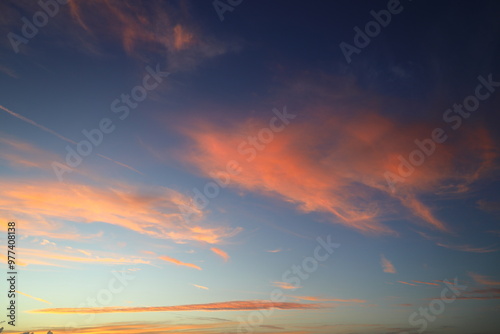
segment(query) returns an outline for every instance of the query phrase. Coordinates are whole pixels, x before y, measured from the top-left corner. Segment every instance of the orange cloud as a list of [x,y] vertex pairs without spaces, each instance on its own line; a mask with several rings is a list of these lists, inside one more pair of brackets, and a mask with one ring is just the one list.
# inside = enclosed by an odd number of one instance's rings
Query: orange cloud
[[200,270],[202,270],[200,267],[194,264],[188,263],[183,262],[174,258],[167,256],[160,256],[159,259],[176,264],[176,265],[185,266],[193,268]]
[[366,300],[358,299],[347,299],[327,298],[323,298],[311,296],[287,296],[289,297],[301,300],[315,301],[320,302],[331,302],[352,303],[364,303],[368,302]]
[[[37,265],[61,267],[68,268],[74,263],[91,264],[114,265],[151,264],[151,261],[145,260],[143,258],[135,256],[130,256],[124,257],[123,255],[104,252],[100,252],[90,253],[86,251],[69,247],[64,248],[55,246],[50,248],[50,250],[42,249],[17,248],[19,252],[23,253],[23,260],[16,260],[16,264],[20,266]],[[7,263],[7,257],[0,253],[0,258],[1,262]],[[141,270],[138,268],[130,268],[129,271],[136,271]]]
[[209,249],[211,250],[211,251],[223,258],[226,263],[229,259],[229,255],[225,252],[222,250],[218,248],[213,247]]
[[477,253],[489,253],[498,251],[498,249],[492,248],[494,246],[482,247],[476,247],[468,245],[454,245],[439,243],[436,245],[446,248],[458,251],[468,252]]
[[439,284],[430,282],[426,282],[414,280],[411,281],[416,283],[430,285],[436,286],[439,286]]
[[388,261],[382,253],[381,258],[381,264],[384,272],[389,273],[395,274],[396,272],[396,270],[392,263],[389,260]]
[[[62,333],[69,334],[142,334],[146,333],[151,334],[155,333],[162,334],[170,333],[175,334],[185,333],[198,334],[231,333],[240,325],[240,322],[224,320],[213,323],[197,324],[190,324],[156,323],[151,322],[139,323],[125,323],[105,324],[100,326],[71,328],[64,327],[58,328],[36,328],[31,330],[36,333],[40,332],[45,333],[50,331],[56,334]],[[280,331],[279,334],[312,334],[312,330],[293,330],[291,331]],[[267,328],[271,331],[265,331],[259,330],[258,334],[272,334],[276,333],[276,326],[260,326],[263,328]],[[19,334],[19,331],[7,330],[1,333],[10,334]],[[320,325],[322,326],[306,326],[313,330],[316,327],[327,328],[332,326]],[[351,325],[355,327],[362,327],[365,325]]]
[[19,77],[17,73],[12,69],[3,65],[0,65],[0,72],[5,74],[13,78],[17,79]]
[[155,256],[156,254],[155,252],[144,250],[142,250],[141,253],[148,255],[150,255]]
[[283,282],[273,282],[273,285],[282,289],[291,290],[299,288],[302,288],[299,286],[295,286],[289,283]]
[[476,283],[484,285],[489,285],[491,286],[500,285],[500,281],[497,281],[493,280],[486,276],[480,275],[472,272],[468,272],[469,275]]
[[[78,240],[89,236],[83,235],[73,227],[69,228],[66,222],[83,223],[102,222],[119,226],[155,238],[170,239],[176,242],[197,241],[212,244],[220,243],[224,239],[235,235],[242,229],[202,225],[195,224],[204,218],[205,213],[193,206],[189,197],[171,189],[155,186],[135,186],[124,184],[101,186],[68,182],[64,183],[32,180],[9,180],[1,179],[3,186],[0,190],[0,218],[6,220],[18,220],[24,222],[23,233],[42,237]],[[190,224],[186,224],[178,206],[190,207],[191,219]]]
[[[64,141],[74,145],[78,145],[75,141],[63,136],[55,131],[37,123],[30,119],[17,113],[10,110],[0,105],[0,109],[19,119],[40,129]],[[26,165],[29,167],[41,167],[34,163],[23,159],[16,155],[5,155],[3,158],[13,162],[17,164]],[[130,166],[120,162],[112,159],[106,156],[96,153],[96,155],[109,161],[126,168],[131,170],[139,174],[143,174],[141,172]],[[4,140],[3,142],[19,148],[20,147],[22,151],[30,150],[32,154],[34,150],[32,146],[31,147],[24,145],[23,146],[19,145],[19,142],[14,142],[14,146],[12,140]],[[42,157],[42,160],[46,162],[48,157]],[[56,161],[61,159],[53,159]],[[55,156],[52,153],[51,156]]]
[[245,311],[250,310],[275,309],[287,310],[328,308],[330,306],[326,304],[309,304],[289,302],[275,302],[259,300],[253,300],[251,301],[234,301],[214,303],[170,306],[150,307],[112,307],[90,308],[53,308],[28,311],[30,313],[49,313],[60,314],[71,313],[75,314],[98,313],[121,313],[144,312],[188,311]]
[[399,283],[413,286],[417,286],[417,285],[412,283],[401,281],[396,281]]
[[281,128],[283,122],[273,119],[274,113],[243,119],[232,118],[221,125],[202,117],[186,120],[186,125],[178,125],[176,129],[191,141],[178,153],[186,163],[196,167],[202,176],[206,177],[226,170],[226,164],[235,159],[241,167],[241,173],[231,176],[230,186],[242,191],[248,191],[277,198],[294,205],[300,212],[320,214],[332,222],[344,225],[365,233],[386,234],[398,234],[384,223],[396,215],[441,232],[451,232],[451,227],[436,216],[434,207],[422,201],[421,196],[430,194],[442,196],[467,191],[475,181],[487,177],[494,168],[497,155],[492,135],[478,125],[460,129],[460,135],[436,146],[436,151],[403,182],[398,183],[394,192],[389,188],[384,173],[389,172],[397,174],[400,163],[399,156],[408,159],[409,154],[416,149],[415,139],[422,140],[429,137],[431,130],[442,124],[433,124],[424,121],[408,123],[383,115],[379,101],[368,101],[365,106],[358,103],[349,104],[344,101],[361,96],[363,101],[370,100],[360,92],[347,92],[342,100],[343,90],[333,95],[323,87],[299,78],[291,89],[282,94],[290,99],[305,99],[295,108],[289,107],[287,113],[296,116],[281,130],[269,133],[270,126]]

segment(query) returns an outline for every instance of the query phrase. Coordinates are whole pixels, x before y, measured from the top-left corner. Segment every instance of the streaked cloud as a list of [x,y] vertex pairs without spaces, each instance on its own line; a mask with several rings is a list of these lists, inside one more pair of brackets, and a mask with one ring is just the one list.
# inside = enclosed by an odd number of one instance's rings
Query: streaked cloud
[[25,141],[10,137],[2,137],[0,133],[0,144],[1,148],[0,153],[0,160],[4,160],[9,165],[16,168],[36,168],[48,170],[51,169],[51,163],[60,159],[58,155],[39,148],[32,144]]
[[15,79],[19,78],[18,77],[18,74],[12,69],[6,66],[2,65],[0,65],[0,72],[5,74]]
[[20,265],[41,265],[66,267],[69,265],[77,263],[88,264],[118,265],[145,264],[151,264],[151,261],[145,260],[139,257],[128,256],[126,257],[120,254],[110,254],[110,256],[102,256],[98,255],[90,256],[80,256],[78,250],[68,250],[64,251],[60,249],[54,250],[33,249],[23,248],[18,248],[19,252],[22,252],[23,258]]
[[[36,122],[5,107],[0,105],[0,109],[19,119],[40,129],[70,144],[77,145],[78,143],[64,136],[53,130],[41,125]],[[136,169],[128,165],[103,155],[96,153],[96,155],[107,160],[140,174],[143,174]]]
[[275,309],[288,310],[329,308],[329,304],[311,304],[288,302],[274,302],[262,300],[252,300],[250,301],[234,301],[214,303],[171,306],[149,307],[112,307],[90,308],[53,308],[28,311],[30,313],[52,313],[57,314],[72,313],[76,314],[101,313],[121,313],[144,312],[156,312],[179,311],[243,311],[252,310]]
[[209,290],[209,288],[207,287],[195,284],[190,284],[193,285],[195,287],[196,287],[200,289]]
[[177,259],[167,256],[160,256],[159,259],[176,264],[176,265],[190,267],[195,269],[202,270],[202,268],[194,264],[183,262]]
[[417,284],[415,284],[403,281],[396,281],[399,283],[413,286],[417,286]]
[[27,297],[44,303],[51,304],[52,304],[52,303],[41,298],[35,297],[30,295],[17,290],[16,289],[16,293],[20,294]]
[[[153,54],[164,56],[168,65],[168,71],[191,70],[205,60],[231,52],[239,49],[238,43],[231,41],[224,42],[209,33],[209,29],[203,27],[191,16],[190,9],[186,2],[170,2],[139,4],[130,2],[125,5],[114,0],[90,0],[85,2],[73,1],[69,2],[70,10],[73,21],[67,23],[75,23],[81,27],[89,38],[87,43],[81,45],[91,53],[106,49],[106,44],[118,42],[128,55],[139,59],[143,59]],[[107,29],[101,24],[105,20],[115,29]]]
[[389,273],[395,274],[396,272],[396,270],[393,264],[387,259],[385,257],[382,253],[381,255],[381,262],[382,268],[384,272]]
[[44,246],[45,245],[56,246],[56,243],[50,241],[45,239],[43,239],[40,243],[40,245]]
[[436,216],[437,207],[421,200],[424,195],[445,196],[457,193],[458,188],[465,195],[477,180],[486,178],[494,168],[498,154],[493,150],[494,142],[491,134],[483,128],[471,126],[461,130],[461,137],[436,146],[436,150],[447,154],[435,154],[424,164],[415,169],[411,176],[398,183],[396,191],[391,192],[384,174],[390,172],[398,176],[400,163],[399,156],[405,157],[416,148],[414,141],[433,129],[435,125],[424,120],[408,123],[393,118],[384,113],[379,100],[363,98],[364,104],[352,102],[363,94],[353,88],[340,89],[333,95],[324,85],[339,86],[335,78],[314,81],[310,78],[293,78],[294,85],[286,83],[279,100],[298,101],[296,106],[289,104],[286,112],[295,116],[283,130],[273,134],[272,140],[265,144],[250,145],[248,138],[256,136],[263,128],[269,128],[269,121],[274,115],[270,112],[264,115],[242,118],[233,117],[222,125],[203,117],[185,119],[185,124],[179,124],[176,129],[191,141],[178,152],[184,161],[198,168],[201,175],[209,177],[212,172],[225,170],[227,162],[235,159],[239,162],[243,172],[231,177],[230,185],[240,191],[247,191],[277,198],[294,205],[300,211],[306,213],[316,213],[334,223],[342,224],[364,233],[398,235],[383,222],[396,215],[408,221],[422,224],[428,228],[442,232],[451,232],[451,225]]
[[439,284],[431,282],[426,282],[414,280],[411,281],[417,283],[422,284],[435,286],[439,286]]
[[288,290],[293,290],[298,288],[302,288],[299,286],[295,286],[289,283],[285,282],[274,281],[276,282],[272,282],[273,286],[283,289]]
[[219,256],[225,260],[223,261],[227,262],[229,259],[230,258],[228,254],[224,251],[218,248],[214,247],[213,247],[209,249]]
[[442,243],[438,242],[437,245],[446,248],[458,251],[468,252],[475,253],[489,253],[498,251],[498,249],[497,248],[493,248],[493,246],[481,247],[477,247],[469,245],[454,245]]
[[487,212],[498,213],[500,210],[500,202],[496,201],[478,200],[476,204],[479,209]]
[[288,295],[288,297],[294,298],[294,299],[311,301],[322,302],[330,302],[351,303],[365,303],[368,301],[361,299],[346,299],[330,298],[326,298],[311,296],[296,296]]
[[493,300],[500,299],[500,288],[487,288],[483,289],[476,289],[469,291],[464,292],[461,296],[457,297],[457,299],[461,299],[482,300]]

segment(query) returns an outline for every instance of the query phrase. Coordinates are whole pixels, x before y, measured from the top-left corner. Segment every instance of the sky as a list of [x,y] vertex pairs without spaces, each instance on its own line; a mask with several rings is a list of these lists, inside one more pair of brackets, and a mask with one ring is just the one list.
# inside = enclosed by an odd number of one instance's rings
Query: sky
[[500,105],[500,4],[496,1],[305,1],[221,0],[210,1],[70,0],[5,0],[0,5],[0,260],[2,264],[0,325],[4,333],[150,334],[155,333],[407,334],[495,334],[500,332],[500,191],[499,111]]

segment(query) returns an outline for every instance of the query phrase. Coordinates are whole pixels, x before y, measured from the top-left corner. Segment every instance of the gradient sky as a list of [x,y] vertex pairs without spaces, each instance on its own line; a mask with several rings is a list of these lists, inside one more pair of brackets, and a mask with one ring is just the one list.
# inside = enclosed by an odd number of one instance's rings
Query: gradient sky
[[[469,2],[461,1],[228,1],[144,1],[94,0],[46,1],[53,15],[38,14],[43,8],[35,1],[11,0],[1,1],[0,76],[0,261],[7,277],[7,221],[17,223],[18,306],[16,328],[3,322],[4,333],[130,333],[228,333],[337,334],[416,333],[425,321],[425,333],[499,334],[500,288],[500,185],[499,134],[500,82],[500,4],[496,1]],[[77,150],[86,130],[107,129],[79,162],[68,168],[68,150]],[[394,13],[368,40],[354,36],[389,8]],[[325,261],[312,260],[320,238],[338,245]],[[441,295],[453,296],[446,280],[462,286],[451,303],[442,303]],[[288,270],[319,262],[305,278]],[[8,307],[6,278],[0,284],[1,309]],[[407,176],[401,161],[424,159]],[[341,46],[347,44],[358,49],[346,57]],[[424,142],[430,154],[421,153],[416,142]],[[35,20],[40,26],[35,32],[25,27]],[[417,313],[430,308],[430,320]],[[457,111],[464,102],[474,111]],[[273,291],[284,294],[279,301],[272,299]],[[443,142],[430,144],[433,134]],[[3,312],[0,321],[8,321]]]

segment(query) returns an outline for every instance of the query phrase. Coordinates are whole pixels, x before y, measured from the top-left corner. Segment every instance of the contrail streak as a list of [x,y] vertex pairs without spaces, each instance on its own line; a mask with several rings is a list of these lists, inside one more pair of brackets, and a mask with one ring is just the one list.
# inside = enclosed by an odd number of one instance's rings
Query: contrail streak
[[[79,144],[70,139],[63,136],[52,130],[31,120],[0,105],[0,109],[5,111],[11,115],[19,119],[39,128],[40,129],[53,135],[64,141],[75,145]],[[105,156],[100,154],[96,154],[100,157],[110,161],[121,166],[129,169],[142,175],[145,175],[134,168]]]
[[21,292],[17,290],[16,291],[17,293],[25,296],[29,298],[31,298],[35,300],[43,302],[48,304],[52,304],[52,303],[40,298],[34,297],[28,294]]

